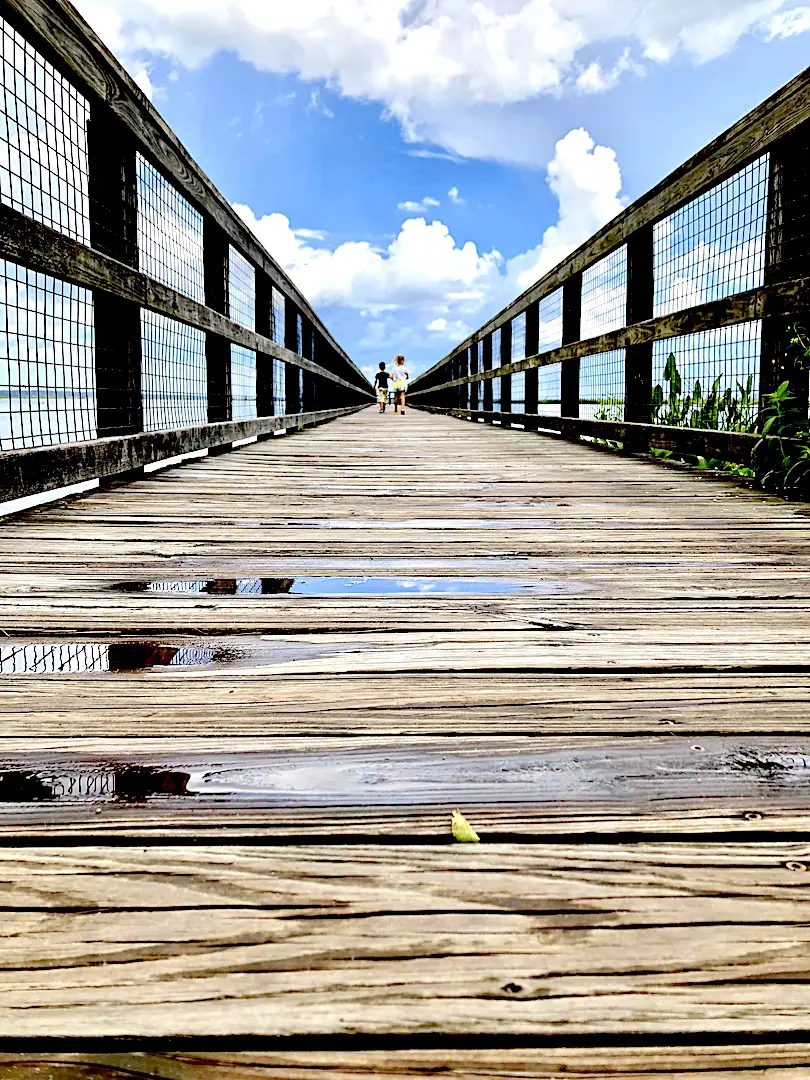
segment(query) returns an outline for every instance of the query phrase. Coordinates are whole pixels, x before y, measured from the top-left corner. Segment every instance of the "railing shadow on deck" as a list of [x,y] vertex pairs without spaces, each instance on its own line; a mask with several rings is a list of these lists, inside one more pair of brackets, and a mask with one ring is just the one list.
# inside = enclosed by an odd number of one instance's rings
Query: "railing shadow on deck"
[[97,478],[139,476],[144,466],[207,448],[220,452],[237,441],[319,424],[371,403],[372,388],[303,296],[230,207],[128,75],[67,0],[0,0],[0,48],[6,76],[0,140],[0,252],[7,349],[0,371],[0,503]]

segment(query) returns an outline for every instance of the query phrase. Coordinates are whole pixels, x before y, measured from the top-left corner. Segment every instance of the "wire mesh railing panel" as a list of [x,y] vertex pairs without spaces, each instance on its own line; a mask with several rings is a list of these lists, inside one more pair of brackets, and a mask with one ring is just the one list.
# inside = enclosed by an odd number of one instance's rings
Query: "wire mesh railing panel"
[[286,300],[284,294],[276,288],[272,286],[271,297],[271,336],[273,341],[282,346],[284,345],[285,339]]
[[2,64],[3,94],[0,116],[0,200],[7,205],[85,244],[90,242],[88,190],[87,122],[89,118],[89,105],[86,99],[13,28],[0,17],[0,47]]
[[625,377],[625,350],[621,349],[584,357],[580,360],[580,418],[594,420],[621,421],[624,417]]
[[235,248],[230,245],[228,268],[228,301],[230,318],[239,324],[250,329],[255,329],[256,307],[255,267]]
[[655,342],[653,350],[653,381],[652,422],[665,425],[740,431],[750,431],[758,414],[759,374],[761,342],[761,322],[753,321],[726,327],[713,329],[681,337]]
[[205,424],[208,418],[206,350],[204,332],[153,312],[142,309],[141,316],[142,338],[142,374],[143,428],[146,432]]
[[562,343],[563,315],[563,290],[560,288],[540,300],[538,309],[539,319],[539,332],[538,353],[546,352],[561,347]]
[[511,411],[515,413],[525,413],[525,372],[520,372],[512,375],[511,380]]
[[139,153],[137,157],[137,222],[139,267],[142,272],[194,300],[204,304],[205,298],[202,215]]
[[525,359],[526,353],[526,313],[524,312],[514,318],[512,322],[511,357],[512,362],[519,361]]
[[658,316],[723,298],[738,292],[762,286],[764,278],[769,167],[769,155],[763,155],[730,178],[688,203],[654,226],[654,314]]
[[[492,333],[492,364],[493,368],[501,367],[501,329],[497,328]],[[491,380],[492,388],[492,411],[500,411],[502,398],[501,391],[501,378],[497,377]]]
[[109,647],[95,644],[48,644],[38,645],[33,644],[20,646],[0,645],[0,675],[27,674],[47,675],[68,673],[105,672],[109,670]]
[[286,414],[286,362],[273,358],[273,415],[278,416]]
[[627,301],[627,249],[625,244],[582,272],[581,338],[586,339],[623,327],[626,323]]
[[256,352],[237,345],[231,345],[231,385],[232,419],[236,420],[257,418],[257,408]]
[[537,410],[539,415],[557,417],[561,416],[561,374],[562,364],[559,362],[538,368],[538,406]]
[[11,450],[90,440],[97,437],[93,304],[91,291],[0,259],[0,450]]

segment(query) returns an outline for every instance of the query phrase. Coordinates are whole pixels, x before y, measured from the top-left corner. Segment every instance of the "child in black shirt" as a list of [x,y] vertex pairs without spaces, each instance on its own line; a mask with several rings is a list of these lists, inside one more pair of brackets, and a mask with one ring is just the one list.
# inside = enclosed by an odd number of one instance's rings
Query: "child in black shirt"
[[386,365],[382,361],[379,365],[380,370],[375,376],[374,385],[377,390],[378,401],[380,406],[379,412],[384,413],[388,398],[388,383],[391,376],[385,369]]

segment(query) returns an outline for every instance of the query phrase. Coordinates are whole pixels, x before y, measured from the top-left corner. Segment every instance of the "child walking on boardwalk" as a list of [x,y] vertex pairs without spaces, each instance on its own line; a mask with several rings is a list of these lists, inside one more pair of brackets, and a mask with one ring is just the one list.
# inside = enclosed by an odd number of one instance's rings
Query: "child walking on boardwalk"
[[384,413],[388,398],[388,383],[391,375],[385,370],[386,366],[384,362],[379,363],[379,371],[375,376],[374,385],[377,390],[377,396],[380,407],[379,412]]
[[405,366],[405,358],[401,355],[395,356],[394,366],[392,374],[395,394],[394,403],[395,414],[400,406],[401,414],[405,414],[406,393],[409,381],[409,374]]

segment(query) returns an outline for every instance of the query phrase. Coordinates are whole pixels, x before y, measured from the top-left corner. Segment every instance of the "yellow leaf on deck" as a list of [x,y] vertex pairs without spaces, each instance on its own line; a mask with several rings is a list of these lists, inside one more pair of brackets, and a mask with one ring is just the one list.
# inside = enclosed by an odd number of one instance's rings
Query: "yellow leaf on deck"
[[452,818],[451,825],[454,838],[460,842],[472,842],[476,843],[480,842],[480,838],[458,808],[452,811]]

